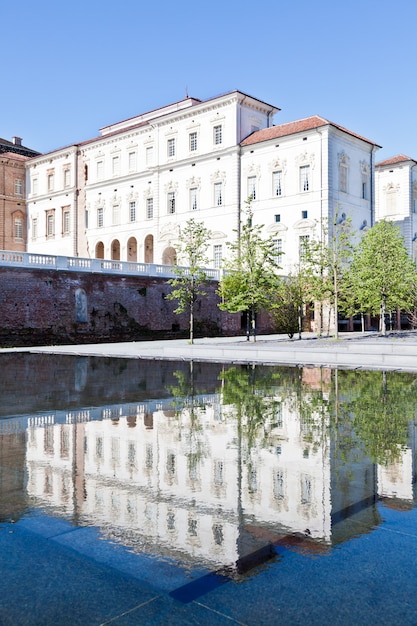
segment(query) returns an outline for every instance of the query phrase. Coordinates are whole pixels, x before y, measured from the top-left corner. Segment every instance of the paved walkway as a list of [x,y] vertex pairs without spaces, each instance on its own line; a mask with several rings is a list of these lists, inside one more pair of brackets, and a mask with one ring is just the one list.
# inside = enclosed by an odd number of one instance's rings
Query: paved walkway
[[342,333],[337,340],[333,337],[318,337],[311,333],[303,333],[301,341],[297,338],[289,339],[287,335],[263,335],[258,337],[256,341],[247,341],[246,337],[208,338],[198,338],[192,345],[185,339],[175,340],[54,346],[0,349],[0,354],[12,351],[21,352],[64,354],[84,356],[100,356],[126,358],[208,361],[224,363],[252,363],[270,365],[296,365],[330,367],[417,371],[417,331],[390,332],[385,338],[374,332],[364,333]]

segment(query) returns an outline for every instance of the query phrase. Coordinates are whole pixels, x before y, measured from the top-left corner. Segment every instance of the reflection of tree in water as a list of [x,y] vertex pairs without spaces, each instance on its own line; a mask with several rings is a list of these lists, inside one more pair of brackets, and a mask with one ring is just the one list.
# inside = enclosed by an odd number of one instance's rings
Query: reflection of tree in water
[[[361,371],[338,371],[338,388],[334,398],[338,403],[338,411],[333,413],[346,427],[349,423],[352,428],[350,436],[361,441],[365,452],[373,462],[386,465],[394,462],[399,459],[408,442],[408,431],[410,423],[416,416],[417,401],[417,390],[415,378],[412,374],[393,372]],[[347,437],[344,445],[348,445]]]

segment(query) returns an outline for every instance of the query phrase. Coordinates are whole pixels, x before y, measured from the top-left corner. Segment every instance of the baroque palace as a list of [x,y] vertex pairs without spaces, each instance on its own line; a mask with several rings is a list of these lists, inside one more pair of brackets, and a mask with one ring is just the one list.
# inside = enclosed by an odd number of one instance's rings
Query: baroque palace
[[[19,137],[12,143],[1,140],[2,160],[14,158],[20,166],[10,177],[10,190],[0,189],[0,197],[9,198],[18,193],[8,211],[3,200],[3,232],[3,249],[27,251],[33,253],[173,265],[180,228],[191,218],[202,221],[211,233],[209,249],[210,267],[219,268],[227,253],[226,242],[234,239],[245,216],[245,202],[252,196],[253,224],[263,224],[265,236],[272,236],[285,274],[298,263],[300,246],[309,238],[319,237],[324,220],[351,218],[353,229],[359,235],[376,220],[386,218],[396,221],[401,226],[409,253],[416,259],[417,162],[403,154],[377,164],[374,158],[379,147],[376,143],[319,116],[278,125],[273,124],[278,108],[237,90],[204,101],[189,97],[183,100],[102,128],[98,137],[41,155],[28,149],[23,156]],[[26,178],[21,174],[22,160],[26,162]]]

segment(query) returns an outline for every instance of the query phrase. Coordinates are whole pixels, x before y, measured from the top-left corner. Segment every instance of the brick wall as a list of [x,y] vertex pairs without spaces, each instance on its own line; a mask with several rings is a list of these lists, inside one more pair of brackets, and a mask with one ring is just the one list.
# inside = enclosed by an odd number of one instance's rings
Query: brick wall
[[[0,345],[29,345],[139,340],[161,337],[175,337],[188,336],[189,319],[187,314],[176,315],[173,311],[176,306],[175,301],[168,301],[165,297],[170,288],[165,279],[70,272],[44,269],[32,269],[0,267]],[[238,335],[242,333],[240,314],[230,314],[220,311],[215,290],[218,283],[212,282],[207,289],[208,295],[198,299],[195,309],[195,336]]]

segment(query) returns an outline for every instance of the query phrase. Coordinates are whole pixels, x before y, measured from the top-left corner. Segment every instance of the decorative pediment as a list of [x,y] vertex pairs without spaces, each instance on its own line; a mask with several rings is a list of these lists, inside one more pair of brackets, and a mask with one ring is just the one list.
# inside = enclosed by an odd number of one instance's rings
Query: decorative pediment
[[309,219],[301,219],[299,220],[293,224],[293,228],[299,230],[310,230],[308,231],[314,230],[316,224],[313,220]]
[[339,165],[344,165],[342,166],[348,167],[350,164],[350,158],[344,151],[338,154],[338,159]]
[[160,230],[158,239],[161,241],[166,240],[172,241],[173,240],[177,240],[179,236],[179,226],[172,222],[170,222],[162,226]]
[[287,167],[287,161],[286,159],[282,159],[278,157],[271,162],[270,167],[271,171],[278,170],[282,170],[285,174]]
[[177,192],[178,188],[178,182],[173,181],[171,180],[165,185],[164,189],[165,193],[173,192]]
[[224,182],[226,178],[226,173],[225,171],[217,170],[212,174],[210,178],[212,184],[213,183],[220,182]]
[[288,231],[288,227],[284,224],[280,222],[281,223],[274,223],[267,227],[267,232],[272,235],[276,233],[283,233]]
[[200,189],[201,187],[201,179],[202,178],[193,176],[194,177],[192,177],[186,181],[187,188],[196,188]]
[[258,178],[260,178],[261,172],[260,166],[253,163],[251,163],[246,169],[246,173],[245,171],[246,176],[250,177],[254,176]]
[[370,166],[368,162],[366,161],[361,161],[360,164],[360,168],[361,174],[365,176],[369,176],[370,172]]
[[387,183],[383,188],[383,192],[388,193],[396,193],[400,190],[400,186],[399,184],[395,184],[391,182]]
[[138,194],[136,191],[132,191],[132,189],[129,194],[127,196],[127,201],[129,202],[136,201],[138,198]]
[[227,236],[224,232],[220,231],[215,231],[211,233],[211,238],[212,240],[225,239],[227,238]]
[[309,165],[313,168],[314,168],[315,162],[315,154],[313,153],[309,153],[306,151],[304,151],[297,156],[295,160],[298,165],[298,166]]

